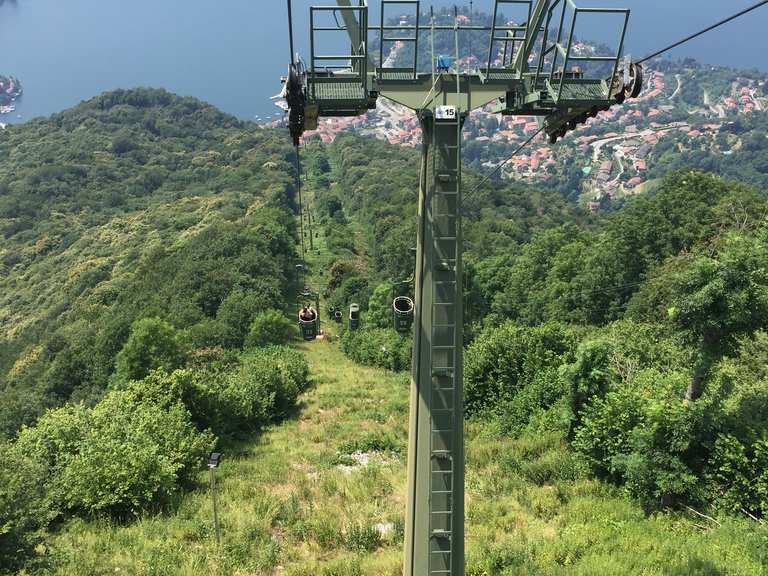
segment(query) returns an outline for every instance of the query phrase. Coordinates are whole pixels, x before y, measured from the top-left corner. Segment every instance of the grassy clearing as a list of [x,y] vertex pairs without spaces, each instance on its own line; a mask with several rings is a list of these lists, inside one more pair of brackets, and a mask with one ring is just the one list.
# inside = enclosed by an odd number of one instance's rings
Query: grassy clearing
[[[298,346],[311,364],[315,386],[303,396],[296,417],[270,429],[253,441],[227,451],[218,478],[222,539],[221,549],[215,545],[206,472],[199,475],[197,488],[183,496],[171,512],[147,516],[125,525],[104,520],[71,522],[52,535],[45,556],[51,561],[46,573],[62,575],[122,574],[388,576],[400,575],[405,485],[405,455],[407,416],[407,376],[352,365],[333,342],[317,342]],[[721,520],[721,526],[701,518],[665,515],[646,518],[637,505],[613,489],[586,477],[583,467],[557,436],[498,440],[483,423],[468,423],[467,501],[468,575],[600,576],[607,575],[668,576],[762,576],[768,574],[768,530],[743,520]]]
[[[171,513],[145,517],[124,526],[105,521],[72,522],[52,538],[51,550],[56,574],[91,574],[118,573],[141,574],[275,574],[355,574],[359,568],[367,574],[395,574],[399,571],[404,485],[407,391],[406,378],[373,369],[352,369],[335,345],[321,341],[298,347],[313,363],[314,388],[302,398],[298,416],[267,431],[253,442],[227,452],[218,477],[222,546],[218,551],[214,541],[210,496],[207,487],[207,472],[200,475],[198,488],[185,496]],[[365,452],[370,458],[367,466],[355,465],[354,453]]]

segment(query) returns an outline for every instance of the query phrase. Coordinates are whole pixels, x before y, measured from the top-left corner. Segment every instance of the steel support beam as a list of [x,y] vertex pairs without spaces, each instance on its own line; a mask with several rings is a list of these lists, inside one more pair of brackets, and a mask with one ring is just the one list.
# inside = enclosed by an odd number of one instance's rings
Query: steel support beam
[[[344,21],[347,32],[350,39],[352,54],[360,54],[360,47],[363,40],[366,44],[366,52],[368,52],[367,47],[367,28],[365,32],[366,37],[364,37],[359,24],[353,12],[349,10],[341,10],[341,15]],[[341,7],[350,7],[355,5],[348,0],[337,0],[337,4]],[[367,55],[368,63],[368,67],[373,68],[374,66],[369,54]],[[353,69],[357,72],[359,65],[356,61],[353,65]]]
[[406,521],[404,576],[464,576],[464,441],[463,418],[463,333],[461,191],[461,114],[454,120],[436,120],[432,108],[419,111],[423,136],[418,215],[418,234],[415,288],[416,292],[409,431],[408,468],[408,491]]
[[465,111],[480,108],[506,95],[510,85],[520,82],[504,81],[489,81],[476,74],[465,74],[460,76],[460,91],[457,93],[456,78],[455,74],[443,74],[434,82],[432,76],[428,74],[421,74],[413,81],[399,81],[377,80],[374,85],[380,95],[416,111],[440,105],[448,105],[455,106]]

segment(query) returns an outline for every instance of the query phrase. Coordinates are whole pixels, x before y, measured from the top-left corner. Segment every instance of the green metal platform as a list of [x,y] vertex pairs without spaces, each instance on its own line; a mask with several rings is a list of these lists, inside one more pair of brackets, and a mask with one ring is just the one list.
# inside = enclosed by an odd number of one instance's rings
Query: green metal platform
[[609,92],[607,83],[602,80],[570,80],[562,84],[562,92],[558,96],[558,83],[546,80],[546,90],[553,102],[565,106],[569,105],[582,106],[584,102],[609,102]]

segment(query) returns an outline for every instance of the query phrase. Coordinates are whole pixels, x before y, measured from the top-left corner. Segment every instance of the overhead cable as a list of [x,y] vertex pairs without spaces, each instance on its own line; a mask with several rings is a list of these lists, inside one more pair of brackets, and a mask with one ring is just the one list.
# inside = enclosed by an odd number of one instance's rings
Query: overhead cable
[[636,63],[641,64],[651,59],[661,55],[694,39],[704,34],[716,29],[757,9],[765,5],[768,5],[768,0],[762,0],[754,5],[739,12],[706,28],[679,41],[661,50],[659,50],[647,56],[638,62]]
[[511,156],[498,165],[493,171],[484,177],[479,184],[478,184],[469,192],[465,195],[465,199],[475,192],[484,184],[497,173],[540,134],[544,129],[544,125],[530,137],[513,152]]

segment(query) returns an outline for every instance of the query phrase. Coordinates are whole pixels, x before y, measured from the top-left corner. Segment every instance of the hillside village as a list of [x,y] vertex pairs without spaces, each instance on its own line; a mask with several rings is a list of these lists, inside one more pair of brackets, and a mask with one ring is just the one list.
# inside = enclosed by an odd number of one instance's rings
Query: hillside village
[[[565,171],[582,170],[577,190],[569,193],[597,211],[604,202],[643,192],[652,180],[648,170],[661,143],[674,142],[679,151],[700,149],[727,156],[739,147],[739,139],[729,134],[729,127],[736,118],[768,112],[768,85],[754,73],[743,76],[736,71],[718,67],[711,68],[712,74],[703,74],[700,66],[694,62],[675,64],[668,61],[654,61],[645,69],[645,87],[640,97],[605,111],[570,133],[555,146],[550,146],[543,135],[505,165],[501,172],[503,178],[531,184],[574,180]],[[540,127],[535,117],[501,117],[491,112],[493,104],[472,113],[465,132],[465,160],[486,171],[494,169]],[[349,131],[385,140],[392,144],[407,147],[417,147],[422,139],[419,121],[413,113],[391,101],[381,99],[376,111],[362,117],[322,119],[317,130],[304,134],[305,141],[333,142],[339,134]],[[582,42],[575,50],[583,52],[596,52],[596,47]],[[458,62],[459,67],[479,66],[477,60],[468,58]],[[400,46],[394,45],[389,59],[393,61]]]

